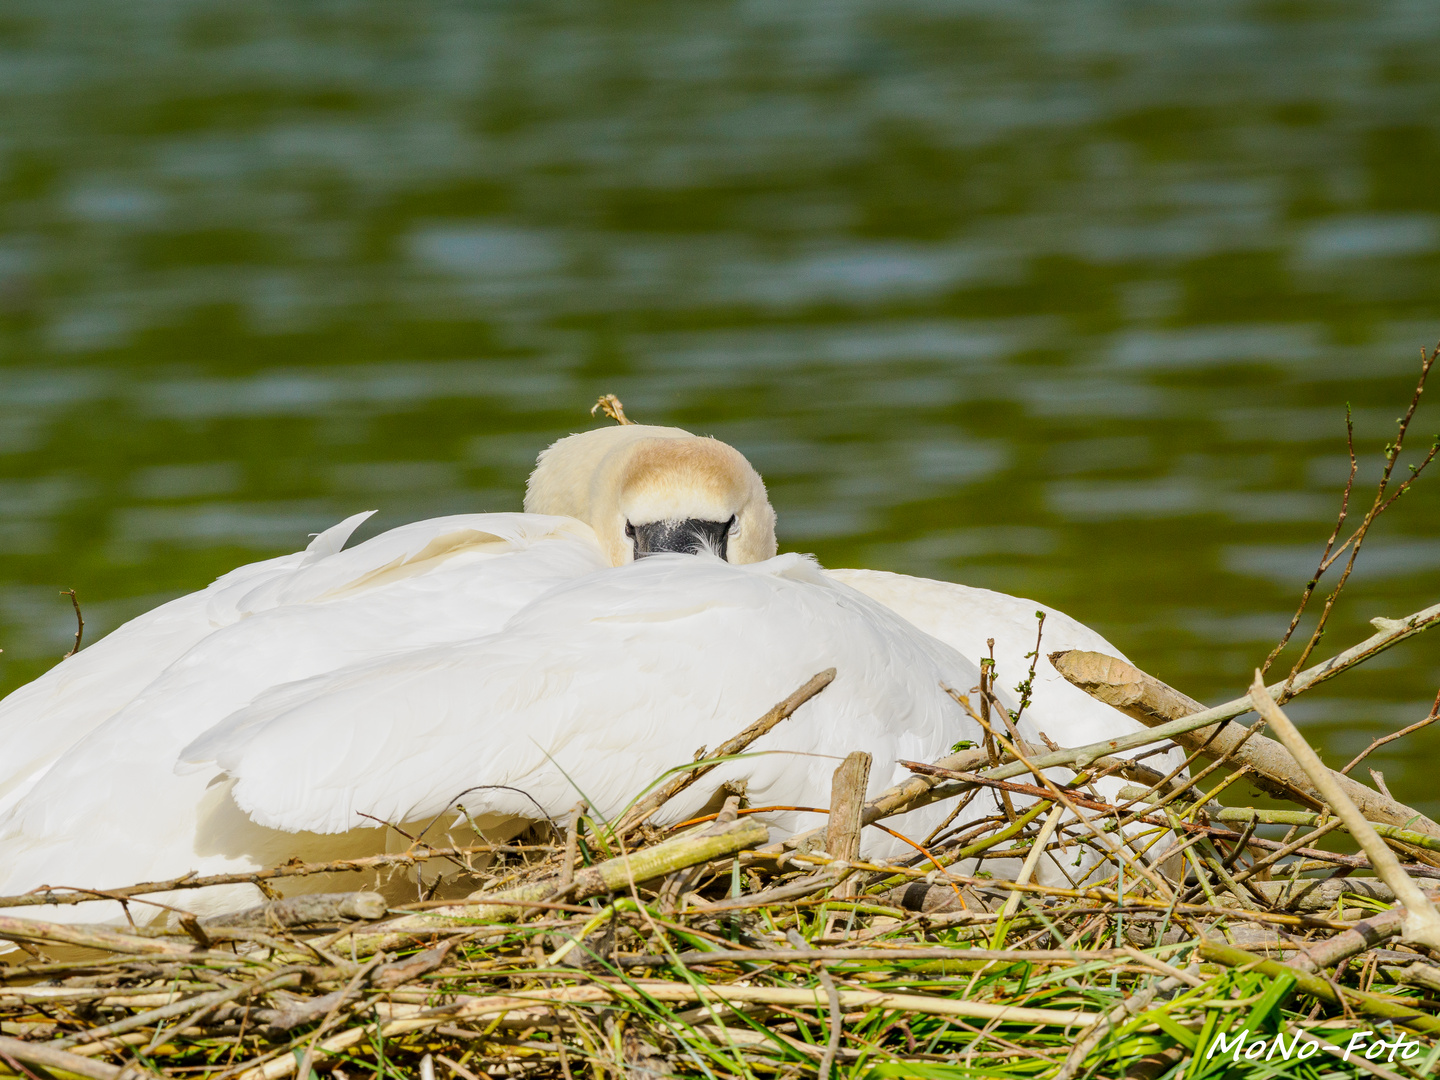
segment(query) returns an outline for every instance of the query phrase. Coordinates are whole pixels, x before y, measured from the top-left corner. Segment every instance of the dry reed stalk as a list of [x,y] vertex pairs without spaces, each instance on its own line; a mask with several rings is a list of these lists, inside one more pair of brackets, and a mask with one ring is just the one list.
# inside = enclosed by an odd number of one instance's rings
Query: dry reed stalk
[[640,825],[669,800],[718,766],[721,760],[739,753],[791,715],[802,705],[820,692],[833,681],[836,671],[831,668],[818,673],[736,736],[722,744],[708,757],[707,762],[687,769],[642,798],[626,811],[614,828],[616,836],[624,836]]
[[[1075,686],[1151,727],[1203,712],[1205,707],[1123,660],[1100,653],[1073,651],[1052,654],[1050,658],[1057,671]],[[1315,806],[1324,804],[1323,796],[1310,777],[1281,743],[1233,725],[1203,727],[1175,735],[1175,741],[1190,750],[1202,750],[1208,757],[1233,753],[1233,761],[1253,769],[1252,783],[1273,795]],[[1336,772],[1337,784],[1370,820],[1409,828],[1440,839],[1440,826],[1419,812]]]

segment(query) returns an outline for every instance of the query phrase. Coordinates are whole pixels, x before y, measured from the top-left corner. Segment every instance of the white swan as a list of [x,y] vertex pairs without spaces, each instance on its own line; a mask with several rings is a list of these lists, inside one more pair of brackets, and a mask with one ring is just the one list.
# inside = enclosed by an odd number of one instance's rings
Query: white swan
[[[666,472],[668,480],[682,475],[686,493],[711,485],[709,512],[712,521],[725,521],[725,505],[739,507],[729,561],[746,563],[775,555],[774,516],[758,476],[741,455],[724,444],[674,428],[627,423],[563,438],[542,454],[528,484],[525,509],[532,513],[573,516],[591,524],[607,546],[607,555],[615,564],[647,552],[648,535],[636,536],[631,552],[619,539],[628,522],[661,522],[640,529],[681,528],[684,514],[667,500],[677,497],[667,486],[664,496],[636,497],[613,479],[663,449],[672,457],[682,454],[696,463],[682,473]],[[1045,613],[1041,652],[1075,649],[1092,650],[1123,658],[1124,654],[1099,634],[1064,613],[1034,601],[985,589],[882,571],[833,568],[827,576],[867,595],[976,664],[993,654],[1000,686],[1014,690],[1035,664],[1031,704],[1025,712],[1037,729],[1062,745],[1078,746],[1144,730],[1142,725],[1070,684],[1042,657],[1036,663],[1037,613]],[[1175,750],[1152,757],[1154,766],[1169,770],[1184,758]],[[1113,795],[1124,782],[1117,778],[1100,783],[1100,790]],[[681,531],[701,538],[705,523],[690,522]],[[627,457],[625,448],[650,446],[648,453]]]
[[[363,514],[319,535],[305,552],[245,567],[131,622],[0,703],[0,894],[51,884],[108,888],[148,878],[252,869],[291,857],[341,857],[381,847],[384,834],[356,826],[361,811],[398,823],[426,821],[466,788],[492,784],[463,797],[482,827],[563,812],[581,793],[608,814],[662,772],[729,736],[819,669],[837,667],[837,681],[755,748],[777,752],[727,765],[666,809],[663,821],[694,811],[724,780],[745,776],[753,799],[824,806],[834,757],[859,748],[874,754],[873,791],[904,776],[896,758],[932,759],[977,733],[939,687],[974,685],[976,664],[949,646],[994,635],[1000,660],[1033,647],[1033,605],[975,607],[983,591],[857,571],[824,574],[802,556],[775,557],[774,515],[759,477],[732,447],[676,429],[627,425],[565,438],[543,453],[528,488],[525,514],[468,515],[415,523],[341,551]],[[1069,710],[1104,709],[1066,684],[1042,683],[1021,732],[1074,743]],[[203,914],[255,901],[252,885],[157,897]],[[91,920],[118,915],[111,905],[26,909],[43,917]],[[1048,644],[1111,648],[1070,622]],[[1134,722],[1106,709],[1104,733],[1134,730]],[[938,807],[898,825],[924,834]]]

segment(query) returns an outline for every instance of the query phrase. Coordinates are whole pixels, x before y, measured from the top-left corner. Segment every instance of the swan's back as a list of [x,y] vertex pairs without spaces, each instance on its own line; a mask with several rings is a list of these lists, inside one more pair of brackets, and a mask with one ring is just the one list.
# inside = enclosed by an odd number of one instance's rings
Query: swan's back
[[489,637],[382,659],[277,689],[222,723],[186,750],[185,759],[213,763],[235,781],[234,799],[256,820],[274,828],[337,832],[353,827],[360,811],[400,823],[440,815],[458,795],[470,812],[527,817],[558,815],[583,796],[603,815],[613,816],[661,774],[736,733],[819,670],[837,668],[833,685],[752,748],[763,755],[727,764],[666,808],[659,820],[678,820],[702,805],[721,782],[744,777],[752,803],[828,804],[830,774],[847,752],[866,749],[876,757],[871,783],[876,792],[906,775],[896,759],[940,757],[955,741],[976,736],[941,684],[972,686],[979,672],[967,660],[849,588],[831,582],[799,555],[741,568],[702,556],[661,556],[596,574],[550,592]]
[[133,620],[0,703],[0,737],[6,748],[0,782],[0,892],[22,891],[44,882],[112,886],[195,868],[208,872],[253,868],[306,850],[304,844],[263,835],[200,777],[175,777],[173,769],[179,750],[208,727],[278,683],[312,676],[381,654],[491,632],[537,595],[605,565],[588,527],[571,519],[515,514],[457,516],[414,523],[343,551],[340,547],[363,514],[319,535],[306,551],[234,570],[207,588]]

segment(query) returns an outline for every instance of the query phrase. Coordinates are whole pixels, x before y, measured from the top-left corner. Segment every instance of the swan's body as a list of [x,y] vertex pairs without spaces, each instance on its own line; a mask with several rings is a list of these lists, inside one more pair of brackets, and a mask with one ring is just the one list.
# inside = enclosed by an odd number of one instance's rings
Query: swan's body
[[[48,774],[51,787],[79,778],[60,779],[79,762],[105,770],[109,752],[143,756],[153,747],[143,735],[118,738],[114,747],[82,741],[98,728],[159,732],[173,709],[198,710],[175,722],[196,725],[195,734],[275,684],[327,671],[392,648],[439,643],[494,630],[535,595],[556,584],[605,566],[589,529],[576,520],[517,514],[469,515],[432,519],[397,528],[344,552],[340,547],[367,515],[361,513],[320,534],[303,552],[240,567],[201,591],[177,599],[136,618],[0,702],[4,770],[0,774],[0,819]],[[46,806],[61,800],[56,786],[54,797],[31,801]],[[52,769],[64,755],[68,769]]]
[[[289,644],[357,622],[357,602],[369,602],[373,623],[399,582],[268,610],[213,632],[167,668],[143,693],[58,758],[0,824],[0,890],[79,884],[102,888],[185,873],[237,872],[300,857],[343,857],[375,850],[385,838],[361,812],[403,826],[440,821],[440,835],[456,815],[443,813],[457,796],[482,829],[502,832],[512,820],[561,815],[583,794],[602,815],[615,815],[652,780],[745,725],[820,669],[837,667],[836,682],[753,748],[766,754],[721,767],[663,810],[657,820],[679,820],[702,805],[721,782],[743,776],[755,802],[825,806],[837,754],[864,748],[877,762],[871,782],[877,792],[905,775],[896,759],[932,759],[978,733],[940,686],[974,684],[975,666],[862,595],[825,577],[808,559],[792,555],[739,567],[708,557],[669,555],[617,568],[586,568],[557,586],[535,574],[532,598],[492,633],[380,652],[366,661],[334,663],[346,650],[328,645],[302,662],[267,640],[266,621],[282,619]],[[572,537],[549,534],[490,558],[492,567],[516,560],[573,562]],[[203,914],[255,901],[254,887],[246,885],[162,898]],[[401,581],[412,605],[425,579],[479,578],[489,566],[470,564],[462,575],[441,565]],[[94,919],[106,905],[86,905],[47,917]],[[938,806],[897,828],[929,829]],[[873,854],[896,854],[894,842],[877,833]],[[773,823],[795,828],[795,814],[777,814]],[[501,528],[478,515],[465,526]],[[303,678],[303,666],[331,668]],[[420,637],[442,636],[434,622]]]
[[[733,448],[680,431],[630,425],[565,438],[540,457],[522,514],[468,515],[414,523],[341,551],[362,514],[320,535],[304,552],[247,566],[131,622],[0,703],[0,895],[47,885],[105,888],[182,874],[246,871],[292,858],[346,857],[383,847],[386,837],[362,813],[400,825],[429,822],[459,799],[482,830],[515,831],[512,823],[561,814],[583,796],[602,814],[614,814],[661,774],[732,735],[818,670],[837,667],[836,682],[753,748],[772,752],[723,766],[663,810],[660,820],[679,820],[707,801],[722,782],[743,777],[756,804],[826,805],[835,758],[858,748],[873,754],[872,794],[905,776],[897,758],[932,760],[979,733],[941,688],[975,686],[985,638],[995,637],[1003,688],[1019,682],[1034,644],[1036,604],[977,589],[865,571],[824,572],[802,556],[775,556],[774,517],[759,477]],[[1074,745],[1138,728],[1063,682],[1043,661],[1021,734]],[[251,885],[159,897],[203,914],[255,902]],[[1114,648],[1076,622],[1051,612],[1044,647]],[[112,904],[29,910],[41,917],[90,920],[118,915]],[[894,823],[922,837],[942,809],[931,807]],[[895,843],[874,832],[867,853],[894,854]]]
[[657,822],[690,817],[725,780],[744,776],[753,803],[826,803],[839,749],[854,747],[872,751],[878,762],[873,784],[880,790],[907,774],[896,758],[943,753],[956,741],[977,734],[941,687],[978,678],[975,666],[853,590],[828,580],[809,559],[792,554],[739,568],[711,558],[668,555],[578,579],[541,596],[491,636],[394,655],[278,688],[214,728],[182,752],[185,761],[218,765],[234,782],[233,798],[257,823],[282,830],[345,831],[359,809],[396,821],[422,821],[443,813],[457,794],[477,782],[510,787],[472,791],[462,797],[467,810],[506,819],[560,814],[583,794],[597,813],[613,818],[650,782],[723,732],[736,732],[819,670],[832,665],[839,673],[830,688],[752,747],[767,756],[727,763],[658,812]]

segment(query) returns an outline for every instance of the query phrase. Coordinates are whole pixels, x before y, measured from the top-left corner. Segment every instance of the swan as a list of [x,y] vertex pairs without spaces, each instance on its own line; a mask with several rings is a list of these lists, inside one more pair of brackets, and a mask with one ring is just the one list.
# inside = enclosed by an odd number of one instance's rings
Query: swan
[[[776,555],[775,517],[759,475],[734,447],[675,428],[628,424],[565,437],[540,455],[521,513],[460,515],[409,524],[345,549],[363,513],[322,532],[301,552],[242,567],[125,625],[0,702],[0,894],[61,885],[105,888],[186,873],[242,872],[294,858],[341,858],[375,851],[387,841],[372,819],[429,826],[462,792],[473,824],[488,835],[514,834],[516,823],[561,814],[581,796],[609,816],[660,774],[735,732],[821,668],[837,667],[836,682],[754,747],[764,753],[726,764],[663,809],[659,822],[682,820],[728,781],[744,779],[755,802],[825,806],[835,758],[858,748],[873,753],[872,794],[906,776],[896,759],[932,759],[981,734],[942,690],[978,682],[976,637],[993,636],[1002,666],[1033,649],[1034,604],[975,589],[864,571],[824,571],[804,555]],[[1077,725],[1115,735],[1139,726],[1068,685],[1037,676],[1040,682],[1020,734],[1074,742]],[[255,886],[241,884],[155,897],[205,916],[257,901]],[[1097,635],[1055,613],[1050,645],[1113,649]],[[119,918],[118,904],[24,909],[40,917],[89,921]],[[946,810],[932,806],[897,819],[896,829],[924,835]],[[898,854],[893,840],[867,835],[867,854]],[[795,813],[776,813],[769,823],[788,830],[804,823]]]
[[[687,493],[706,483],[714,485],[709,521],[724,521],[723,505],[737,506],[731,562],[750,562],[776,554],[775,516],[759,476],[739,452],[713,439],[701,438],[679,428],[644,425],[629,421],[620,411],[621,424],[566,437],[542,453],[528,483],[525,512],[575,517],[590,524],[607,542],[607,554],[614,563],[646,555],[649,531],[673,528],[698,540],[712,524],[684,521],[671,490],[642,498],[616,496],[629,488],[613,479],[648,459],[644,454],[628,456],[623,448],[649,446],[652,453],[687,454],[697,463],[683,475]],[[1079,746],[1141,731],[1144,726],[1077,688],[1035,653],[1077,649],[1101,652],[1128,660],[1122,652],[1098,633],[1064,613],[1035,601],[981,588],[884,571],[827,568],[824,575],[869,597],[976,664],[993,657],[1001,684],[1013,689],[1033,671],[1031,703],[1025,711],[1037,730],[1062,745]],[[1156,767],[1175,768],[1184,758],[1178,749],[1152,757]],[[1118,778],[1100,782],[1100,791],[1114,796],[1124,782]],[[631,546],[620,539],[640,529]],[[629,522],[656,522],[652,525],[630,526]]]

